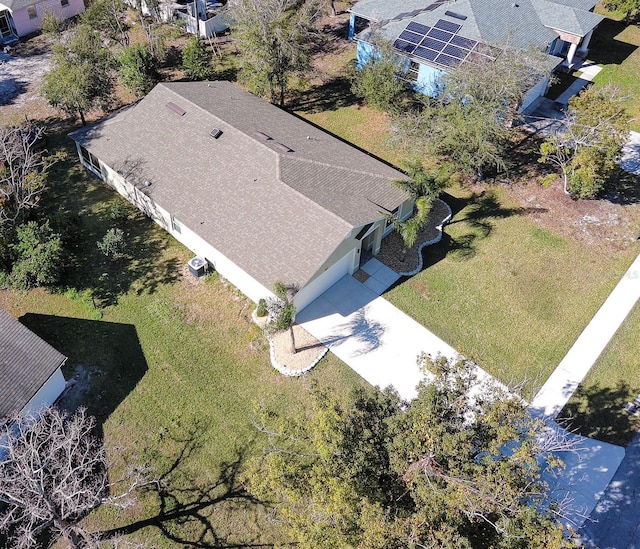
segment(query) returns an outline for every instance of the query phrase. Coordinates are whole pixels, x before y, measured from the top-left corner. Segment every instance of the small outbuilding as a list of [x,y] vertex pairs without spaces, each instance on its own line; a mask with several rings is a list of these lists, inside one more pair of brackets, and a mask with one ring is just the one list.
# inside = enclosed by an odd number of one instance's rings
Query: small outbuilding
[[34,414],[44,407],[51,406],[65,389],[65,380],[61,369],[67,358],[5,311],[0,308],[0,420],[21,413],[26,414],[30,413]]

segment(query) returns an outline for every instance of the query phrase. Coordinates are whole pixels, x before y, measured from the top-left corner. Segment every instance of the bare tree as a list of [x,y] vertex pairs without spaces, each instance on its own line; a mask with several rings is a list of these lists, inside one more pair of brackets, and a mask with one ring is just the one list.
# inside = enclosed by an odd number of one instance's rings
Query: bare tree
[[97,542],[81,524],[81,520],[92,510],[105,503],[126,509],[135,503],[134,491],[138,488],[151,483],[148,469],[136,466],[124,467],[123,477],[109,481],[109,464],[104,447],[93,434],[96,420],[81,408],[71,415],[56,408],[46,408],[37,418],[32,415],[18,416],[5,422],[0,429],[0,532],[5,533],[13,548],[24,549],[38,546],[39,537],[46,532],[62,536],[72,549],[96,546]]
[[37,145],[42,139],[43,129],[26,123],[15,127],[0,126],[0,225],[6,223],[13,225],[23,215],[25,211],[36,206],[45,187],[48,169],[65,155],[61,153],[51,156],[45,155],[37,150]]

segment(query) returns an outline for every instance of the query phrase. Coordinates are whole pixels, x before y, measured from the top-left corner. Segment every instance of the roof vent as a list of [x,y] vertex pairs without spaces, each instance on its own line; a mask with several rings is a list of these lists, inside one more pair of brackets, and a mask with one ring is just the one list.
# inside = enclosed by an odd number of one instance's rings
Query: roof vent
[[217,139],[221,136],[223,132],[219,129],[217,128],[213,128],[210,133],[209,135],[215,139]]
[[293,149],[292,149],[285,145],[281,143],[278,142],[274,144],[276,147],[284,152],[294,152]]
[[447,16],[458,19],[463,21],[467,19],[467,16],[465,15],[460,14],[456,12],[448,11],[446,11],[445,14]]
[[272,139],[271,137],[263,132],[259,131],[256,131],[254,132],[257,137],[263,140],[267,141]]
[[143,184],[144,184],[145,187],[150,187],[152,185],[151,181],[147,180],[145,180]]
[[186,111],[174,103],[169,101],[166,105],[167,108],[176,114],[180,116],[183,116],[186,112]]

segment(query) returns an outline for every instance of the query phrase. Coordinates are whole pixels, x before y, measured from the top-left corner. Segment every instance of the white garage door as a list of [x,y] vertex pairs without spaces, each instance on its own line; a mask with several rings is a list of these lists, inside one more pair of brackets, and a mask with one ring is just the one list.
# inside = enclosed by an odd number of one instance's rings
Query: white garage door
[[342,258],[311,282],[301,289],[295,297],[296,310],[300,311],[344,276],[348,274],[353,263],[353,257],[356,250],[351,250]]

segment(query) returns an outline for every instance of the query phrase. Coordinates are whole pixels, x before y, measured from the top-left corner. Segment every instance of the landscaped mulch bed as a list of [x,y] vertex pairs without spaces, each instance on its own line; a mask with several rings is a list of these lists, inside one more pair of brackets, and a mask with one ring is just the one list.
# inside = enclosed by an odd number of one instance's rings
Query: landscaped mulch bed
[[401,273],[411,272],[417,269],[420,265],[420,259],[421,249],[425,242],[435,241],[441,234],[443,224],[450,214],[448,206],[441,200],[435,200],[429,216],[429,221],[425,227],[421,230],[414,246],[406,250],[401,236],[395,231],[383,239],[380,251],[376,256],[377,259],[395,271]]

